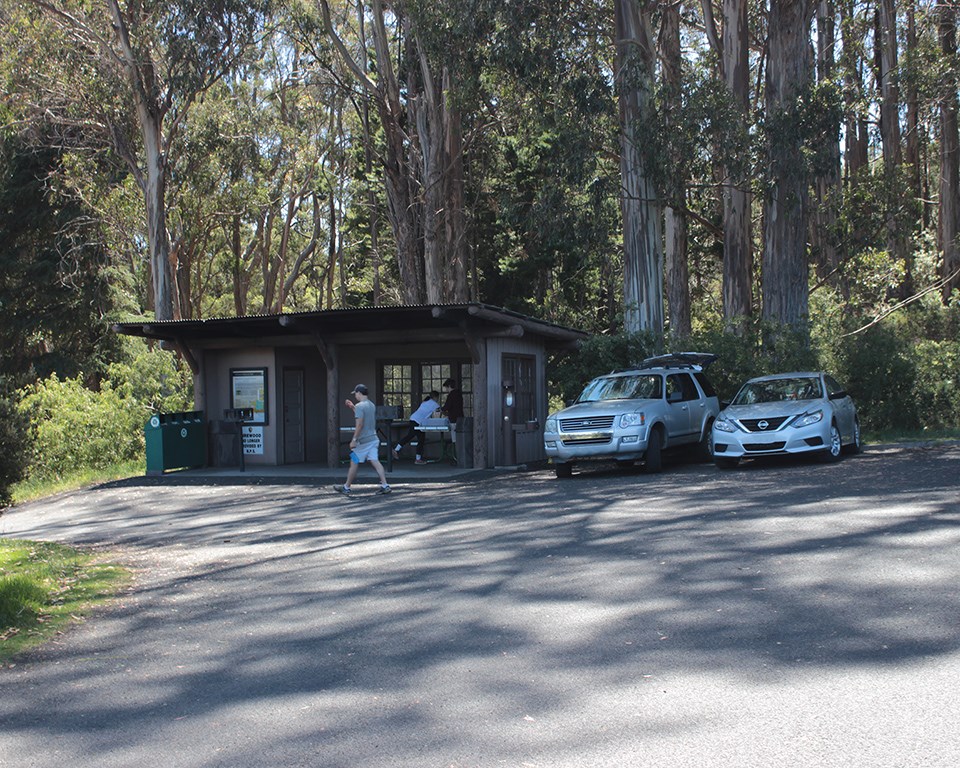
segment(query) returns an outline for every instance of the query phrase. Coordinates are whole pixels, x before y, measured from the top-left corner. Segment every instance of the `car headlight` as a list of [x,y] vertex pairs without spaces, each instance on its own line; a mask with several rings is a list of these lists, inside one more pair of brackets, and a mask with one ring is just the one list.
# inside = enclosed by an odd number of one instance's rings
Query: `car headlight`
[[645,422],[645,415],[642,411],[638,413],[625,413],[620,416],[619,425],[620,428],[625,428],[639,426],[644,426]]
[[791,426],[798,428],[808,426],[820,422],[823,418],[824,415],[822,410],[818,410],[799,415],[793,422]]
[[727,419],[721,416],[715,420],[713,426],[719,431],[732,433],[736,431],[735,426]]
[[546,433],[556,433],[558,430],[558,419],[554,416],[549,416],[545,421],[545,425],[544,429]]

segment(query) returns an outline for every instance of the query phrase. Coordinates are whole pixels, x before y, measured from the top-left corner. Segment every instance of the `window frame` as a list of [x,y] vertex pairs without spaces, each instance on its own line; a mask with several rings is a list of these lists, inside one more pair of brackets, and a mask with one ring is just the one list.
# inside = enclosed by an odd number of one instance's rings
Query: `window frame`
[[[431,357],[382,358],[377,361],[377,379],[381,402],[378,404],[401,406],[404,420],[416,409],[434,387],[440,394],[440,406],[445,400],[441,382],[449,378],[456,379],[463,395],[465,416],[473,416],[473,361],[466,357]],[[397,389],[393,388],[388,392],[385,385],[388,377],[384,375],[388,367],[408,367],[409,371],[404,394],[407,399],[403,402],[386,402],[387,396],[396,401]],[[431,371],[426,386],[424,382],[424,372],[425,368],[440,368],[435,372]]]

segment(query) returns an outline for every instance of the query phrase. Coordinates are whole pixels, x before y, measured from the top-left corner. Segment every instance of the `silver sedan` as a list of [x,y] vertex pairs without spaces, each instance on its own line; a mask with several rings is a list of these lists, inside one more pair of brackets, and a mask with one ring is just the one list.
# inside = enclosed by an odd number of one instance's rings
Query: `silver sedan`
[[768,455],[818,452],[827,460],[836,460],[844,450],[854,453],[860,450],[860,428],[855,405],[848,394],[835,379],[823,372],[792,372],[754,378],[744,384],[732,402],[716,418],[712,431],[714,461],[719,468],[734,468],[741,459]]

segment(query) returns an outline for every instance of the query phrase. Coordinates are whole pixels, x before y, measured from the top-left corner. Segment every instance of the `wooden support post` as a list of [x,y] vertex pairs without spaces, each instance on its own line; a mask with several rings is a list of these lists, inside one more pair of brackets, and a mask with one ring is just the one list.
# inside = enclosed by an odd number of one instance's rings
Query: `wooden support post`
[[336,468],[339,464],[340,436],[340,426],[339,357],[337,345],[326,342],[322,337],[315,333],[313,337],[325,365],[327,374],[327,386],[326,409],[327,413],[326,428],[327,464],[328,468]]
[[488,401],[487,392],[488,388],[486,359],[487,343],[485,338],[475,335],[464,327],[463,335],[472,359],[473,381],[473,430],[474,468],[483,469],[487,467],[488,448],[487,443]]

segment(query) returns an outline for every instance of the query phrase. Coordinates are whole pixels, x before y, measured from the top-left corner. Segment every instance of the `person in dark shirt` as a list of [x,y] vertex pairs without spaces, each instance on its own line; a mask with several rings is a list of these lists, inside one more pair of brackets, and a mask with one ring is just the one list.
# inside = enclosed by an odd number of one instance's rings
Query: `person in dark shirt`
[[449,420],[451,425],[455,425],[458,420],[464,415],[463,404],[463,395],[457,384],[455,379],[449,378],[443,384],[443,389],[447,392],[445,400],[441,410]]

